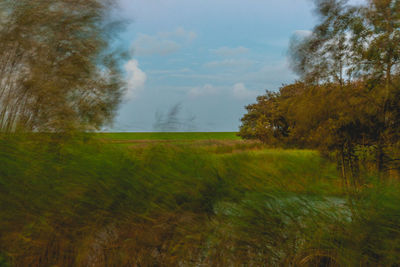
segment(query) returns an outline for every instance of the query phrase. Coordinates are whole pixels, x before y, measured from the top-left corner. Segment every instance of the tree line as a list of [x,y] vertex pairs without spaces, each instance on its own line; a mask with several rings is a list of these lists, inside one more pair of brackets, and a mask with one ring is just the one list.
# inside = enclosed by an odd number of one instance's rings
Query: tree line
[[288,146],[318,149],[324,152],[336,154],[341,167],[343,176],[353,183],[357,183],[361,166],[378,171],[381,174],[389,174],[399,169],[400,97],[400,0],[368,0],[365,4],[353,5],[344,0],[316,0],[315,12],[320,20],[308,36],[294,36],[290,42],[289,57],[293,71],[299,75],[299,80],[292,84],[282,86],[278,92],[267,91],[265,95],[259,96],[256,103],[246,106],[247,112],[242,119],[239,136],[249,139],[258,139],[270,145]]

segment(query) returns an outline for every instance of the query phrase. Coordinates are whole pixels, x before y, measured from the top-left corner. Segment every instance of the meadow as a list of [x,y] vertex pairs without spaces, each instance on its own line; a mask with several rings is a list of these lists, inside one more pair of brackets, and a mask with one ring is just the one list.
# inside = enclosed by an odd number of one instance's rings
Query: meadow
[[[233,134],[209,134],[222,138],[201,140],[206,134],[155,134],[148,141],[141,139],[144,134],[101,134],[94,137],[74,138],[62,141],[47,137],[17,137],[5,136],[0,139],[0,266],[356,266],[394,266],[399,263],[400,235],[398,230],[400,226],[400,187],[397,182],[377,183],[373,176],[367,178],[368,184],[350,192],[344,187],[335,163],[312,150],[289,150],[268,148],[256,141],[232,140]],[[117,146],[113,141],[125,141],[129,144],[129,140],[142,140],[141,145]],[[175,142],[159,142],[166,136]],[[180,142],[179,135],[191,142]]]
[[208,140],[241,140],[241,139],[236,132],[133,132],[120,132],[118,133],[99,133],[97,137],[101,138],[116,141],[121,141],[130,142],[128,141],[159,140],[183,141],[187,140],[189,141]]

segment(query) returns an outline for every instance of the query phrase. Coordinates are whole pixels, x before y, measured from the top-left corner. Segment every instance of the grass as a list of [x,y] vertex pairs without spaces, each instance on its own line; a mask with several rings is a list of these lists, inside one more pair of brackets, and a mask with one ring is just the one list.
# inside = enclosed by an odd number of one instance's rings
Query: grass
[[152,142],[144,146],[110,146],[96,139],[60,141],[2,137],[0,142],[0,263],[4,266],[132,266],[234,266],[246,264],[253,266],[326,266],[330,265],[353,266],[392,266],[400,262],[399,207],[400,188],[396,182],[390,185],[370,183],[354,196],[346,194],[342,189],[336,165],[313,151],[268,149],[257,144],[228,140],[201,140],[179,143]]
[[146,133],[142,132],[134,132],[136,133],[128,132],[122,132],[120,133],[102,133],[98,134],[99,138],[117,141],[126,141],[133,140],[131,141],[144,140],[159,140],[180,141],[184,140],[188,141],[203,140],[239,140],[241,139],[236,132],[150,132]]

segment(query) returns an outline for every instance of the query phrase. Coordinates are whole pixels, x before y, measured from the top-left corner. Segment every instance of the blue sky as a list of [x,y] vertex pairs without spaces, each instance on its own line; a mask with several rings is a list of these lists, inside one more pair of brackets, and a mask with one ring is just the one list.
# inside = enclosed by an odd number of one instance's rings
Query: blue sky
[[159,129],[155,126],[157,118],[163,118],[175,105],[179,107],[175,114],[180,123],[175,130],[188,131],[237,131],[240,124],[240,119],[245,112],[245,105],[255,102],[256,96],[264,93],[266,89],[275,91],[283,84],[293,82],[296,78],[289,69],[286,56],[289,39],[294,34],[301,34],[311,29],[315,22],[312,12],[313,7],[311,1],[303,0],[120,0],[121,16],[131,21],[122,38],[123,45],[129,47],[132,58],[124,65],[129,89],[111,131],[153,131]]

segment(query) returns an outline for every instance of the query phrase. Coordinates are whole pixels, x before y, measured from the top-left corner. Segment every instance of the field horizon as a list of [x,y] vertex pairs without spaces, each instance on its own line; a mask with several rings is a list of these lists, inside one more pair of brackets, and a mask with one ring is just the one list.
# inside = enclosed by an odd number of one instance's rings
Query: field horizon
[[100,138],[116,140],[177,140],[175,141],[182,140],[244,140],[238,136],[238,132],[100,132],[95,134]]

